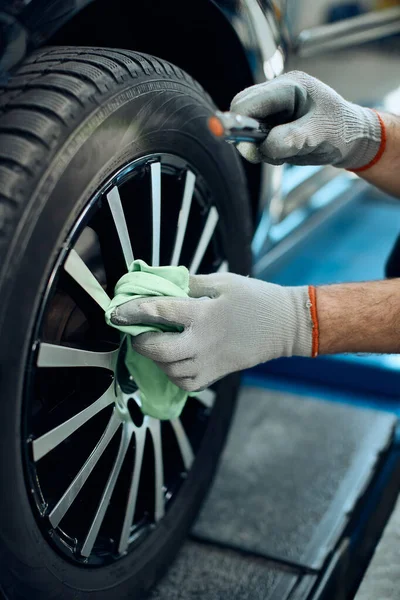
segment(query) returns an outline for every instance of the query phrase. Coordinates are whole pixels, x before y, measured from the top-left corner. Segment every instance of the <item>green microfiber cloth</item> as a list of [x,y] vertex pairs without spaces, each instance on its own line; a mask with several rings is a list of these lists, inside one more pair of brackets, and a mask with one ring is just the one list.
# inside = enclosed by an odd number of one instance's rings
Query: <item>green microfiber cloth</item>
[[[189,287],[189,272],[184,266],[151,267],[141,260],[135,260],[130,266],[128,272],[116,283],[115,294],[105,313],[106,323],[131,337],[147,332],[170,332],[183,330],[177,326],[153,325],[142,324],[126,326],[112,324],[111,315],[116,307],[132,299],[157,296],[188,297]],[[143,413],[162,420],[176,419],[182,411],[188,397],[188,393],[182,390],[170,381],[165,373],[151,360],[134,351],[128,338],[125,363],[128,370],[140,390],[142,405],[141,409]]]

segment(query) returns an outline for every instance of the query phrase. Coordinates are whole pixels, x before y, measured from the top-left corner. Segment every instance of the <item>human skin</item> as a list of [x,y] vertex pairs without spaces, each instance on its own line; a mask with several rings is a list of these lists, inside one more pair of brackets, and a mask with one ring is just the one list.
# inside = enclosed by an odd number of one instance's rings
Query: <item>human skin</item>
[[[319,354],[328,354],[345,352],[400,353],[400,278],[386,281],[379,281],[321,286],[316,290],[319,328]],[[375,186],[392,195],[400,198],[400,117],[389,114],[380,113],[386,128],[386,148],[380,160],[367,170],[358,172],[359,176]]]

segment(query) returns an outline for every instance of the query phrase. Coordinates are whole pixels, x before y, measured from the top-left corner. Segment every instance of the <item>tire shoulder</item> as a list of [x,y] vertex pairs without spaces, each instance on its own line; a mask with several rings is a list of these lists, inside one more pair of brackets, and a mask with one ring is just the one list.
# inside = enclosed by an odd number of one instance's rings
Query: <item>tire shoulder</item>
[[62,142],[78,125],[87,112],[96,108],[119,87],[123,89],[140,78],[147,80],[160,77],[188,84],[197,92],[201,91],[207,99],[211,100],[198,83],[180,69],[164,60],[136,52],[125,50],[84,47],[47,47],[32,53],[0,90],[0,174],[2,184],[0,198],[0,265],[4,258],[10,236],[31,196],[32,191],[49,161],[49,150],[56,151]]

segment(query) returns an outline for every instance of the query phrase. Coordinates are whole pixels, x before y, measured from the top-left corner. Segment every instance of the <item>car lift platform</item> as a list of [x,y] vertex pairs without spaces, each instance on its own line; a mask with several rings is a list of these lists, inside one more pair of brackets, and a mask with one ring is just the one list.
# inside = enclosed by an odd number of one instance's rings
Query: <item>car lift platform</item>
[[242,389],[234,422],[212,490],[188,540],[172,567],[150,597],[154,600],[302,600],[343,599],[353,597],[396,500],[400,473],[400,454],[394,440],[396,416],[388,413],[266,388],[262,379],[248,381]]

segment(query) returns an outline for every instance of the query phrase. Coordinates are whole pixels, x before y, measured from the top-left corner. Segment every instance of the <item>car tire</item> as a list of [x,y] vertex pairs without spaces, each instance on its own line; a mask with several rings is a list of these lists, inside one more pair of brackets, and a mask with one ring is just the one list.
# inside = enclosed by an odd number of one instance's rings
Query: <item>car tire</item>
[[[129,255],[126,238],[118,234],[129,232],[135,257],[168,263],[182,211],[181,196],[194,196],[187,220],[187,235],[181,245],[180,261],[203,273],[227,268],[241,274],[249,274],[251,231],[250,207],[244,174],[235,149],[215,139],[207,130],[206,119],[216,108],[201,86],[180,69],[158,58],[123,50],[53,47],[34,52],[13,75],[0,92],[0,509],[1,587],[6,599],[138,599],[144,597],[170,563],[187,534],[208,489],[229,428],[238,387],[236,374],[214,385],[207,400],[189,399],[187,409],[191,415],[181,419],[187,434],[177,442],[169,425],[149,420],[142,439],[145,456],[137,486],[146,486],[129,527],[129,539],[120,553],[112,532],[125,522],[119,503],[133,477],[128,465],[138,456],[141,415],[131,416],[134,433],[110,498],[103,496],[126,429],[121,425],[69,508],[76,516],[50,520],[57,508],[57,499],[84,466],[103,438],[113,403],[49,451],[47,433],[91,406],[91,401],[102,394],[103,379],[112,376],[95,362],[89,370],[64,358],[84,341],[87,349],[100,348],[96,356],[117,344],[116,333],[102,322],[98,302],[79,279],[87,266],[97,276],[97,296],[104,290],[110,295]],[[101,502],[107,510],[98,535],[85,554],[79,532],[95,522]],[[162,462],[163,488],[158,490],[156,433],[159,444],[170,444]],[[176,455],[179,466],[168,466],[168,457]],[[161,517],[155,515],[161,493],[163,507]],[[161,205],[155,200],[161,182]],[[127,379],[124,397],[131,394]],[[126,225],[117,221],[125,213]],[[160,238],[155,244],[157,226]]]

